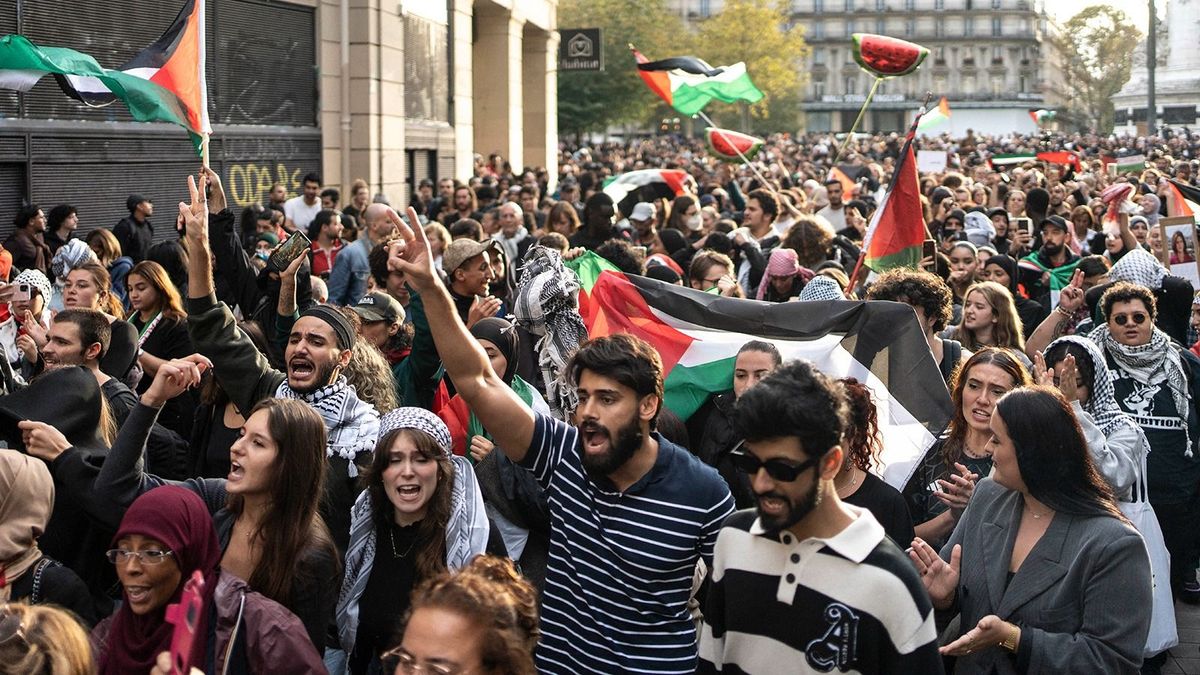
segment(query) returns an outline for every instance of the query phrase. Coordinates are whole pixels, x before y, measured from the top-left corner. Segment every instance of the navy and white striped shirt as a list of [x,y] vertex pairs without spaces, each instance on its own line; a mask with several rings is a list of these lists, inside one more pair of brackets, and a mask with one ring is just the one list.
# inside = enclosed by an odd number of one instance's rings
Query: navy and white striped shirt
[[522,464],[531,471],[547,493],[551,511],[552,530],[541,618],[542,639],[536,654],[539,673],[626,672],[659,673],[693,673],[697,657],[696,630],[687,608],[696,564],[701,557],[711,566],[715,543],[724,519],[734,510],[728,487],[715,470],[655,432],[659,455],[650,471],[622,493],[606,479],[590,479],[582,465],[581,435],[575,427],[538,413],[533,438]]

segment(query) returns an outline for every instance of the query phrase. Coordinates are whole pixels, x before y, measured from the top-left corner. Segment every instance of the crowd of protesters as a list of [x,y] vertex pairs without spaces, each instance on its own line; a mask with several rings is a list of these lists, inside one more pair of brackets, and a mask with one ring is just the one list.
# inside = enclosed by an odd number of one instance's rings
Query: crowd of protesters
[[[1188,209],[1179,190],[1200,176],[1200,135],[1169,131],[1155,139],[1071,135],[926,137],[919,146],[946,152],[946,170],[921,174],[920,201],[931,247],[917,269],[856,270],[865,234],[899,161],[902,136],[771,136],[751,167],[717,161],[695,141],[676,136],[562,148],[557,175],[478,156],[473,177],[420,182],[402,209],[356,180],[346,196],[309,173],[295,196],[278,184],[259,203],[235,213],[211,169],[189,178],[187,199],[170,211],[171,237],[156,236],[152,201],[129,195],[129,216],[108,230],[68,205],[21,208],[0,260],[0,673],[166,673],[182,662],[207,673],[859,672],[892,673],[1158,672],[1175,638],[1174,601],[1200,603],[1200,346],[1195,346],[1200,309],[1191,281],[1170,271],[1196,253],[1165,238],[1159,220]],[[594,254],[622,272],[748,302],[800,302],[830,312],[828,301],[893,301],[909,306],[942,376],[953,418],[901,486],[877,476],[884,439],[874,394],[854,378],[834,379],[804,361],[785,362],[769,339],[746,342],[733,361],[729,383],[685,421],[663,404],[663,359],[646,341],[624,334],[588,339],[575,309],[545,305],[571,260]],[[602,189],[607,179],[639,169],[683,170],[691,177],[678,193],[653,182],[616,201]],[[187,653],[166,608],[195,590],[203,603]],[[280,263],[274,256],[297,231],[309,239],[308,253]],[[1146,167],[1117,173],[1120,157],[1144,155]],[[513,315],[546,312],[540,333]],[[557,358],[559,379],[542,377]]]

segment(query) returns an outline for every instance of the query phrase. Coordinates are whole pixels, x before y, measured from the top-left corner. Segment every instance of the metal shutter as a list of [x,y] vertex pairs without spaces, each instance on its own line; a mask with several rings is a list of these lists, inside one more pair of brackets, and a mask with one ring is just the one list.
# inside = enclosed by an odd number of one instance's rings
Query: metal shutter
[[215,82],[213,114],[213,123],[314,126],[318,123],[315,14],[313,8],[250,0],[220,0],[217,16],[217,49],[221,68],[210,86]]
[[[0,3],[0,35],[6,35],[19,32],[17,24],[17,8],[15,2],[8,2]],[[0,119],[14,117],[19,114],[19,95],[13,91],[0,91]]]
[[[103,2],[87,3],[64,3],[59,0],[20,0],[22,8],[21,32],[35,44],[71,48],[93,56],[102,66],[116,68],[155,40],[169,27],[180,11],[180,3],[157,0],[122,0],[118,3]],[[101,108],[90,108],[64,95],[52,77],[45,77],[26,94],[24,117],[38,119],[114,121],[132,121],[131,117],[124,105],[117,103]],[[215,3],[209,3],[205,10],[209,27],[206,49],[209,55],[208,71],[210,87],[215,69],[213,44]]]
[[11,221],[17,210],[24,202],[24,196],[26,179],[25,172],[25,165],[20,163],[0,163],[0,216],[8,230],[12,229]]

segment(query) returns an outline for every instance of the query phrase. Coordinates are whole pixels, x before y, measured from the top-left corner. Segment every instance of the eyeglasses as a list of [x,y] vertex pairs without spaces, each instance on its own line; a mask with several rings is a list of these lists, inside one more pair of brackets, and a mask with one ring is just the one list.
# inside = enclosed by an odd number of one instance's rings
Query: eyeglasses
[[106,556],[109,561],[115,565],[124,564],[130,560],[136,558],[140,564],[149,565],[157,565],[163,563],[170,556],[174,556],[172,551],[147,550],[145,551],[131,551],[120,549],[113,549],[106,552]]
[[1137,312],[1129,315],[1121,314],[1114,316],[1113,319],[1119,326],[1126,326],[1131,319],[1135,325],[1142,325],[1147,320],[1148,316],[1143,313]]
[[456,666],[441,664],[419,663],[417,659],[410,654],[398,647],[381,655],[381,664],[385,673],[394,673],[406,675],[414,675],[420,673],[429,673],[433,675],[466,675],[467,671],[460,670]]
[[764,462],[743,450],[736,450],[729,454],[735,466],[738,470],[751,476],[756,475],[760,469],[765,469],[768,475],[774,480],[781,482],[793,482],[806,470],[818,464],[822,457],[815,457],[796,465],[781,459],[771,459]]

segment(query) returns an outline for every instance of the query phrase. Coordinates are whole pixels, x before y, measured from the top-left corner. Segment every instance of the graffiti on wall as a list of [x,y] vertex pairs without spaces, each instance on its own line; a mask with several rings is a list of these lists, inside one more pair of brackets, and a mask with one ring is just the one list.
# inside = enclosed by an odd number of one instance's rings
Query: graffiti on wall
[[278,182],[284,185],[290,195],[297,193],[303,188],[301,184],[302,170],[298,166],[290,167],[284,163],[277,163],[272,167],[265,163],[246,162],[229,165],[225,179],[226,191],[231,202],[240,207],[245,207],[255,203],[265,204],[272,185]]

